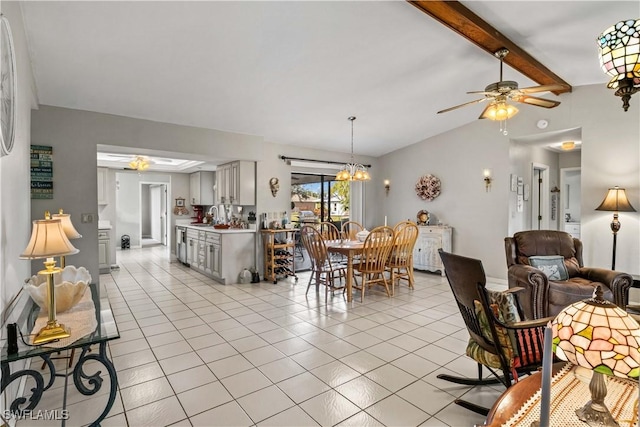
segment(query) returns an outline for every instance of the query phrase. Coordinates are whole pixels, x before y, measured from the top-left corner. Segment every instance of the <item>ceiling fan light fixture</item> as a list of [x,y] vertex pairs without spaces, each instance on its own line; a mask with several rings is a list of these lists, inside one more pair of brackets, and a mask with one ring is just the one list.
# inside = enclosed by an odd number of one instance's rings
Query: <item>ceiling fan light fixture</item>
[[631,96],[640,90],[640,19],[630,19],[619,22],[603,31],[597,39],[599,50],[599,58],[601,67],[604,72],[612,77],[607,86],[611,89],[616,89],[615,95],[622,98],[624,111],[628,110]]
[[483,117],[494,121],[504,121],[509,119],[516,115],[520,111],[516,107],[505,102],[499,102],[491,104],[483,113]]
[[350,163],[345,164],[342,170],[337,173],[335,180],[340,181],[367,181],[371,179],[371,177],[367,170],[365,166],[361,164],[355,163],[354,159],[353,144],[353,123],[356,118],[355,116],[352,116],[347,119],[351,121],[351,158]]

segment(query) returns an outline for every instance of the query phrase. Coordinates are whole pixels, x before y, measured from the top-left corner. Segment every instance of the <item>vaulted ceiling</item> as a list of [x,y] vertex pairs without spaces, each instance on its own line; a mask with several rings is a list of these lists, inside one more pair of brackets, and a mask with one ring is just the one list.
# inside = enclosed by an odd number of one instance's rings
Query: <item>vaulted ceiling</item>
[[[466,91],[479,90],[498,80],[499,64],[496,58],[409,3],[397,1],[359,2],[236,2],[30,1],[22,3],[39,104],[43,104],[263,136],[266,141],[340,151],[349,150],[350,124],[347,117],[355,114],[355,152],[375,157],[476,120],[483,107],[473,106],[436,116],[438,110],[474,99]],[[599,69],[595,39],[601,31],[620,20],[640,16],[638,1],[465,1],[461,4],[569,85],[606,84],[608,79]],[[507,66],[504,79],[517,81],[523,87],[538,83]]]

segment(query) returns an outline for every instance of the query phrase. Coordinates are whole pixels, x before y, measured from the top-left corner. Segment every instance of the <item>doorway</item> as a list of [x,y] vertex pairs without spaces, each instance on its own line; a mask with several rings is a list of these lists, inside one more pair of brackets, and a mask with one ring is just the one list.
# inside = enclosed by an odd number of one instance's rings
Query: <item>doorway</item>
[[555,193],[551,195],[551,201],[546,195],[550,194],[549,177],[549,166],[537,163],[532,163],[531,202],[531,230],[544,230],[549,229],[550,225],[553,221],[557,221],[557,213],[558,211],[557,200],[554,201]]
[[144,247],[162,245],[167,246],[167,217],[167,185],[163,183],[141,183],[140,192],[140,222],[141,246]]

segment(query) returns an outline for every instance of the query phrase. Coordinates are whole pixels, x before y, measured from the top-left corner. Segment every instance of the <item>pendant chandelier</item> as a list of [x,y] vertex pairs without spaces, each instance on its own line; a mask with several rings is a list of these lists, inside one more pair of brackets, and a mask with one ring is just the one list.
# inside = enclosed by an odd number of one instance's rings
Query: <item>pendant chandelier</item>
[[343,169],[338,172],[335,179],[339,181],[366,181],[371,179],[370,175],[363,164],[355,163],[354,159],[353,140],[353,123],[356,118],[355,116],[352,116],[347,119],[351,121],[351,154],[350,163],[345,164]]

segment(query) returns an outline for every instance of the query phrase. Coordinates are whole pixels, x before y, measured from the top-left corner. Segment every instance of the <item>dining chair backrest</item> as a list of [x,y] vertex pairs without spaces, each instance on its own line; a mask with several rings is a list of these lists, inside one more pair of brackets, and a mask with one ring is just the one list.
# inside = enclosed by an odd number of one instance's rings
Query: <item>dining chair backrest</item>
[[320,223],[319,229],[320,233],[325,240],[339,240],[343,237],[340,232],[336,226],[331,222],[324,221]]
[[400,230],[406,227],[416,226],[417,228],[417,224],[415,222],[408,220],[406,221],[401,221],[396,224],[395,224],[393,228],[396,233]]
[[386,226],[382,226],[372,229],[364,242],[358,270],[362,272],[375,272],[384,271],[388,257],[393,246],[394,237],[393,228]]
[[329,262],[328,252],[322,236],[313,226],[302,226],[300,233],[300,238],[312,261],[312,271],[322,267],[327,262]]
[[396,266],[408,266],[411,260],[414,248],[419,232],[419,230],[416,224],[409,221],[407,221],[400,227],[396,227],[394,230],[394,241],[393,248],[389,257],[389,263]]
[[357,240],[356,234],[365,228],[359,223],[355,221],[346,221],[342,226],[342,235],[344,239],[349,240]]

